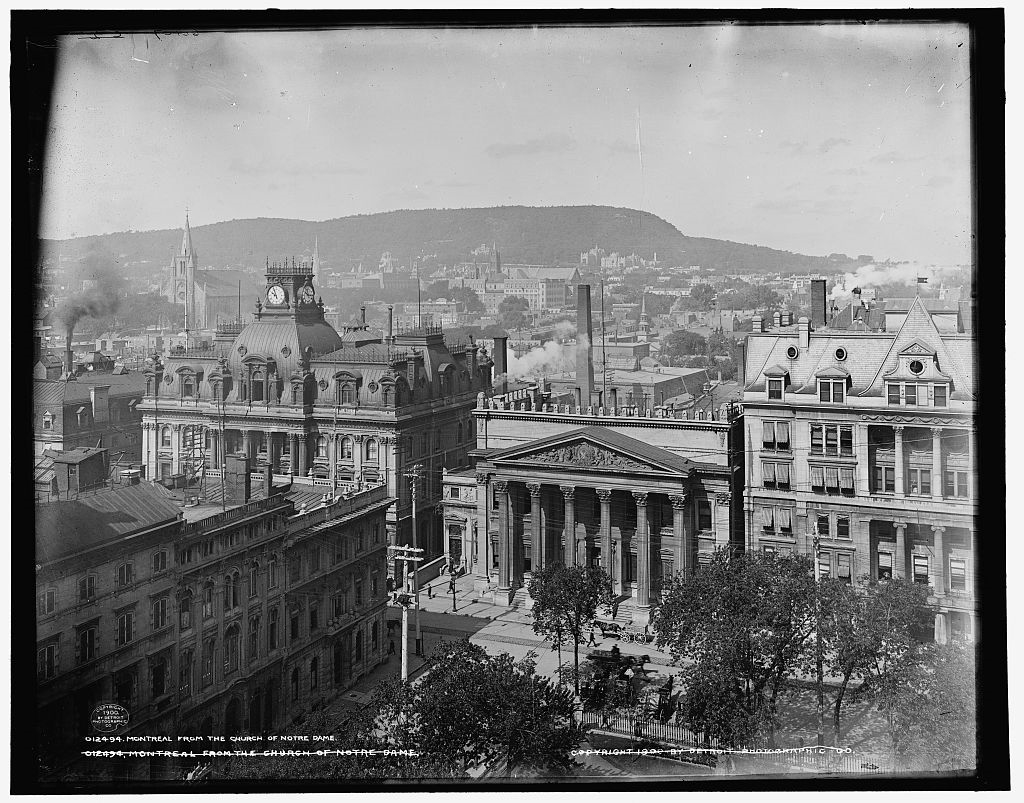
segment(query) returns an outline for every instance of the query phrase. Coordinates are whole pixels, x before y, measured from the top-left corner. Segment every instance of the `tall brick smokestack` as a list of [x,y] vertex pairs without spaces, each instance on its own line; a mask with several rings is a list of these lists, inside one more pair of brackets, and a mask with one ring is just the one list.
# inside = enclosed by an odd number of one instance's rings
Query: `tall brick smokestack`
[[64,378],[74,378],[75,374],[75,370],[72,346],[73,334],[73,326],[68,326],[66,332],[66,342],[65,355]]
[[813,329],[824,327],[826,320],[826,281],[823,279],[816,279],[811,281],[811,317],[810,324]]
[[592,338],[591,289],[588,284],[581,283],[577,287],[577,342],[576,365],[576,379],[580,394],[580,406],[585,407],[591,406],[594,387],[594,373],[592,355]]
[[494,392],[499,395],[506,393],[508,385],[507,380],[507,372],[508,368],[507,355],[507,335],[494,337],[494,344],[492,357],[493,361]]

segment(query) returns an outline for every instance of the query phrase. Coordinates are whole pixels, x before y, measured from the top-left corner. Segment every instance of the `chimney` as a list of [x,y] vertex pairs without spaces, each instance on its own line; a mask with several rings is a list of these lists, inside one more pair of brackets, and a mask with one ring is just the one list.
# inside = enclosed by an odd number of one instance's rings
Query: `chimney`
[[609,406],[613,412],[617,409],[618,397],[617,389],[613,387],[609,389]]
[[389,343],[393,340],[393,305],[388,305],[386,338],[386,342]]
[[855,287],[852,292],[855,307],[864,306],[862,299],[862,293],[861,288]]
[[108,400],[109,386],[91,386],[90,393],[93,419],[96,424],[106,424],[109,417],[109,404]]
[[798,344],[801,349],[805,349],[809,348],[809,343],[810,325],[807,318],[801,315],[798,322]]
[[576,367],[576,381],[580,391],[580,398],[581,406],[586,407],[592,404],[592,398],[594,386],[594,375],[592,355],[592,342],[591,289],[589,285],[581,283],[577,287],[577,344]]
[[824,326],[826,322],[826,280],[822,279],[815,279],[811,281],[811,316],[810,323],[811,327],[816,329]]
[[264,468],[264,475],[263,479],[264,493],[265,498],[270,498],[273,486],[273,477],[271,465],[268,463]]
[[243,504],[249,501],[251,494],[251,480],[249,468],[249,457],[244,451],[227,455],[225,459],[226,473],[224,479],[225,491],[228,501],[237,504]]
[[66,346],[65,353],[64,376],[67,378],[74,378],[75,373],[74,359],[72,349],[73,329],[69,326],[66,333]]
[[508,384],[506,375],[507,371],[507,335],[494,336],[494,344],[492,357],[493,361],[493,376],[496,383],[494,389],[495,393],[501,395],[507,392]]
[[782,324],[782,317],[781,312],[777,311],[773,315],[773,324],[774,328],[779,328]]
[[763,331],[762,322],[762,317],[759,315],[754,315],[752,321],[752,333],[760,333]]
[[365,303],[362,303],[360,307],[361,315],[361,323],[364,328],[366,325],[366,308]]

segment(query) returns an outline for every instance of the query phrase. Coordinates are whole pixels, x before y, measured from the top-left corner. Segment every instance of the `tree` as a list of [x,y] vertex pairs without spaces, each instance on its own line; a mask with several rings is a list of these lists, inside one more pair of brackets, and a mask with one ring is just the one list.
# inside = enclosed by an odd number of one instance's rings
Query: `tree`
[[810,558],[803,555],[731,554],[726,550],[718,550],[707,565],[691,575],[678,575],[672,580],[665,601],[656,613],[654,623],[659,642],[668,646],[674,655],[691,659],[694,666],[684,673],[690,694],[704,702],[690,709],[695,730],[717,733],[734,742],[762,732],[773,739],[777,699],[786,678],[806,660],[814,623],[814,601],[815,587]]
[[[873,675],[877,679],[884,677],[901,655],[913,655],[915,641],[914,634],[929,614],[927,604],[927,591],[924,586],[902,579],[893,579],[880,582],[864,579],[858,587],[834,579],[827,579],[820,583],[821,614],[819,631],[830,673],[840,680],[833,703],[834,746],[841,744],[841,711],[852,682],[861,681]],[[879,688],[886,688],[884,681]]]
[[717,293],[710,284],[699,284],[692,288],[690,297],[692,301],[698,308],[706,311],[710,309]]
[[503,763],[509,775],[522,771],[562,773],[572,765],[570,751],[582,740],[582,732],[575,721],[572,697],[535,672],[535,664],[530,656],[516,663],[509,654],[492,655],[467,640],[440,644],[433,654],[431,670],[415,685],[394,682],[382,689],[379,725],[390,733],[389,743],[413,748],[439,764],[447,774],[463,776],[474,770]]
[[574,691],[579,695],[579,645],[586,640],[585,632],[593,623],[598,605],[611,603],[612,583],[610,576],[602,569],[588,566],[566,566],[561,563],[553,563],[534,573],[529,586],[529,592],[533,602],[534,631],[554,641],[559,649],[559,666],[561,666],[560,651],[561,643],[572,641],[574,648]]
[[974,653],[970,645],[953,642],[947,645],[930,644],[923,647],[922,689],[924,701],[917,707],[918,721],[912,741],[912,746],[929,755],[931,768],[955,770],[974,769],[976,764],[977,721],[976,716],[976,677]]
[[682,357],[696,355],[707,355],[708,343],[706,338],[698,333],[684,330],[676,330],[664,338],[661,353],[671,357]]
[[463,287],[450,288],[447,298],[458,303],[463,303],[466,313],[483,313],[485,310],[485,306],[474,289]]
[[508,296],[503,299],[498,308],[500,323],[508,330],[528,327],[530,323],[530,318],[528,314],[530,308],[527,299],[516,296]]

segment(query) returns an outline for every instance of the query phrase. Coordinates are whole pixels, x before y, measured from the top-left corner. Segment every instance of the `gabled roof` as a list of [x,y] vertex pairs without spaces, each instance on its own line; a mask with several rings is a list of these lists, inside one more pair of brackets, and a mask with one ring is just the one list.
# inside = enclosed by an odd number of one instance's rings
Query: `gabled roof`
[[841,367],[835,366],[831,366],[820,370],[815,373],[815,378],[836,379],[846,379],[850,377],[850,373]]
[[902,349],[897,353],[901,356],[934,356],[937,352],[919,341],[914,341],[914,342]]
[[762,373],[767,376],[776,377],[784,376],[789,373],[789,369],[776,363],[764,369]]
[[635,472],[686,474],[697,465],[693,461],[601,426],[588,426],[491,453],[487,459],[496,463],[514,462],[541,463],[556,465],[574,465],[602,472]]

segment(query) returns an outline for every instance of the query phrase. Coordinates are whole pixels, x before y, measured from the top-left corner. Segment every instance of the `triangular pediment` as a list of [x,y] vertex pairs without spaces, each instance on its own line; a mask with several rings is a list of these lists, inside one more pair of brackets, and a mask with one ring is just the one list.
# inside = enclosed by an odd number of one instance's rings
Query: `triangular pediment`
[[613,471],[673,474],[687,473],[692,465],[691,461],[660,448],[600,427],[589,427],[504,450],[489,456],[494,463],[523,463],[591,469],[597,471]]
[[915,341],[897,353],[901,356],[934,356],[936,352],[919,341]]

